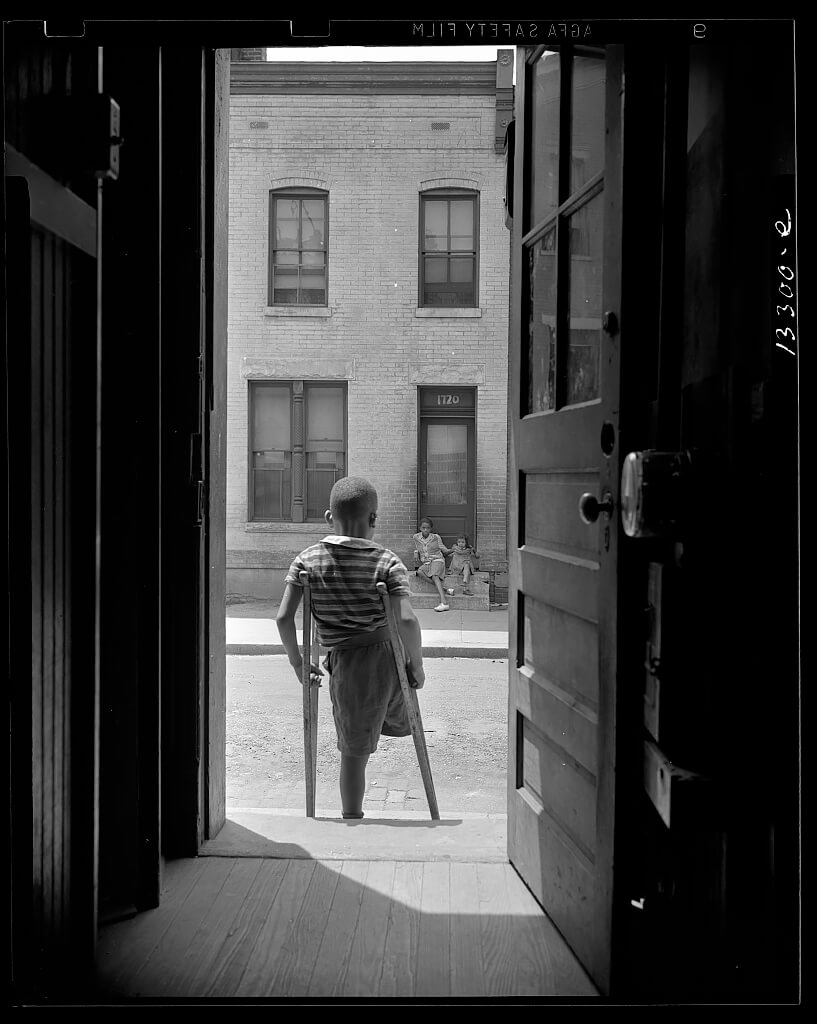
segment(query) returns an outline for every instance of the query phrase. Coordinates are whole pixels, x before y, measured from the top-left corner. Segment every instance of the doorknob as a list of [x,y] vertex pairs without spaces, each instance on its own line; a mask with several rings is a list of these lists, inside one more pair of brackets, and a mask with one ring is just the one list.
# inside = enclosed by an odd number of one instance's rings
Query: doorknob
[[605,491],[603,495],[603,501],[601,502],[591,493],[587,492],[582,494],[579,500],[579,516],[584,524],[591,525],[598,521],[599,514],[603,514],[609,519],[613,512],[614,506],[612,495],[609,491]]

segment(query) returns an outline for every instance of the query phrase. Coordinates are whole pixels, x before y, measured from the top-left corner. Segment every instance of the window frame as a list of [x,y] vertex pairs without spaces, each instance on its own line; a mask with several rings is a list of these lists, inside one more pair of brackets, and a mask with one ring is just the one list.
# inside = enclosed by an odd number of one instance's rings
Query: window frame
[[[312,518],[307,517],[308,486],[307,453],[316,449],[308,437],[308,394],[310,389],[325,388],[340,388],[342,395],[342,408],[341,417],[342,437],[340,441],[333,441],[334,450],[342,452],[344,464],[343,476],[348,475],[348,449],[349,437],[348,414],[348,381],[325,379],[264,379],[248,379],[247,404],[247,522],[273,525],[298,523],[315,524],[324,522],[322,510]],[[287,513],[281,518],[260,517],[255,510],[254,421],[255,393],[266,386],[288,389],[290,425],[290,449],[267,449],[288,451],[290,456],[290,498]],[[295,396],[300,389],[302,413],[302,424],[299,432],[295,413],[296,403]],[[299,520],[294,515],[296,495],[302,497],[303,518]],[[302,455],[302,480],[296,481],[296,455]]]
[[[480,235],[480,195],[479,190],[454,186],[425,190],[419,193],[418,228],[418,308],[442,310],[471,309],[479,309]],[[462,200],[471,199],[473,208],[473,233],[474,249],[469,251],[459,250],[446,250],[444,254],[450,262],[451,257],[473,256],[474,270],[474,295],[471,305],[436,305],[425,302],[425,258],[430,255],[444,255],[439,250],[434,252],[426,251],[424,246],[425,230],[425,212],[427,200]]]
[[[329,194],[328,190],[305,186],[301,187],[287,186],[269,190],[268,229],[268,255],[267,304],[269,308],[286,309],[309,308],[324,308],[329,306]],[[296,301],[297,302],[275,302],[274,281],[276,245],[276,202],[280,199],[295,199],[301,202],[306,199],[321,199],[324,203],[324,242],[322,251],[324,255],[325,297],[322,303]],[[302,255],[305,250],[302,247],[302,207],[299,206],[299,227],[298,250],[281,250],[282,251],[297,251],[299,255],[297,292],[301,292]]]

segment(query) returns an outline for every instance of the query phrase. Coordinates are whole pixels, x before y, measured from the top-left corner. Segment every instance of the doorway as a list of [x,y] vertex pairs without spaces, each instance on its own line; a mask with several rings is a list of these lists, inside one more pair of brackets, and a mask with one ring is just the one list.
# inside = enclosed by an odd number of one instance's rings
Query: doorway
[[476,508],[475,497],[476,451],[475,438],[476,392],[474,388],[453,388],[443,386],[419,389],[418,521],[428,516],[447,547],[453,547],[458,534],[465,534],[471,543],[476,545]]

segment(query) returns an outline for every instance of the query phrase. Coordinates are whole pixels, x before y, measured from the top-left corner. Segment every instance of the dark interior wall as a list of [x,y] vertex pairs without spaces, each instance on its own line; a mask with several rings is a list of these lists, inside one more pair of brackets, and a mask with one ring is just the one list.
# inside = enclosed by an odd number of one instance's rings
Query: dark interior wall
[[797,636],[796,435],[790,369],[774,346],[771,229],[773,199],[791,162],[791,144],[778,122],[790,120],[793,107],[791,54],[748,45],[692,48],[689,55],[682,320],[678,369],[677,446],[691,453],[692,465],[681,545],[665,564],[673,567],[673,595],[665,572],[665,655],[671,628],[677,639],[663,700],[672,702],[672,721],[661,746],[672,762],[707,778],[689,823],[665,828],[653,814],[648,861],[668,907],[665,923],[676,958],[668,982],[687,998],[692,980],[713,995],[771,998],[796,991],[796,864]]
[[94,724],[97,711],[97,511],[96,500],[97,402],[96,263],[97,181],[88,173],[84,146],[65,147],[66,133],[81,117],[96,89],[97,47],[67,47],[24,24],[4,31],[3,68],[7,149],[5,202],[6,370],[9,537],[9,677],[11,760],[10,809],[12,988],[16,994],[42,989],[60,993],[88,978],[96,932],[97,751]]
[[123,145],[118,179],[106,185],[103,225],[104,276],[102,283],[102,491],[101,629],[100,918],[105,921],[159,902],[159,683],[161,491],[160,487],[161,367],[160,277],[161,269],[160,54],[158,46],[104,48],[104,88],[120,104]]
[[[634,348],[624,374],[631,401],[621,429],[624,449],[689,450],[692,460],[680,530],[673,541],[624,540],[621,563],[642,588],[631,600],[632,636],[637,637],[618,720],[622,743],[627,743],[626,723],[645,720],[639,681],[646,678],[644,609],[655,600],[646,586],[650,567],[662,572],[663,588],[657,607],[662,628],[658,746],[669,761],[706,779],[685,799],[673,796],[670,826],[661,819],[625,750],[620,760],[621,778],[630,766],[635,805],[621,804],[633,828],[623,834],[631,862],[625,886],[640,907],[624,900],[623,974],[632,991],[660,998],[795,998],[797,990],[798,779],[797,432],[796,362],[775,346],[777,288],[774,222],[794,200],[793,64],[791,52],[752,45],[705,46],[663,52],[664,72],[649,71],[647,84],[628,72],[628,92],[641,85],[654,94],[663,80],[661,108],[649,113],[647,95],[637,102],[646,126],[665,125],[664,169],[641,172],[624,156],[632,203],[645,227],[637,233],[641,259],[625,261],[624,296],[637,302],[637,324],[629,306],[621,318]],[[644,288],[628,287],[627,267],[645,266]],[[651,145],[641,141],[628,154],[650,162]]]
[[[122,33],[99,48],[91,37],[44,41],[41,21],[4,32],[6,127],[24,157],[45,167],[59,206],[80,195],[95,245],[97,181],[83,144],[93,139],[105,154],[104,121],[40,99],[93,96],[100,86],[121,105],[120,177],[102,185],[100,261],[29,223],[29,191],[24,177],[7,178],[5,198],[7,322],[12,343],[7,352],[10,505],[13,521],[8,553],[11,590],[17,595],[10,619],[12,763],[12,987],[19,998],[39,1001],[89,990],[98,922],[157,905],[163,856],[195,855],[205,824],[206,713],[208,672],[223,681],[224,664],[209,665],[208,601],[219,596],[207,586],[208,550],[205,542],[207,411],[214,425],[217,451],[224,452],[219,385],[213,385],[213,321],[224,321],[226,272],[219,313],[213,309],[215,251],[213,134],[215,50],[161,47],[159,37],[131,47]],[[84,119],[100,131],[98,138],[77,127]]]

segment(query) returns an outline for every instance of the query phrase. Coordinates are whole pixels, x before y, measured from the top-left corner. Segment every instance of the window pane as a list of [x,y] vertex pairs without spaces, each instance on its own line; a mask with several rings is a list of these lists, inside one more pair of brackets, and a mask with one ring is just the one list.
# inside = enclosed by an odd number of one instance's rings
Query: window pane
[[344,475],[344,455],[340,452],[308,452],[306,458],[306,483],[305,506],[307,519],[320,519],[329,507],[329,497],[333,484]]
[[320,249],[324,247],[324,200],[304,200],[302,206],[302,248],[307,249]]
[[567,405],[599,398],[599,361],[602,319],[602,260],[603,192],[596,196],[568,220],[571,229],[569,300],[570,324],[566,371],[567,377]]
[[559,99],[560,95],[560,57],[558,53],[546,52],[535,64],[533,74],[531,124],[532,146],[531,177],[531,218],[528,227],[532,228],[558,206]]
[[474,250],[474,202],[470,200],[457,200],[451,202],[451,249],[458,250],[467,249]]
[[298,302],[298,268],[283,268],[275,267],[273,273],[273,302],[279,304],[292,304]]
[[289,518],[291,503],[291,474],[289,466],[289,456],[282,466],[269,469],[253,469],[253,518],[257,520],[284,520]]
[[529,286],[528,363],[528,380],[527,413],[537,412],[555,408],[556,342],[556,232],[554,226],[528,250]]
[[447,258],[425,258],[424,262],[425,266],[424,277],[426,283],[439,283],[447,281]]
[[297,267],[299,260],[298,252],[290,250],[280,250],[275,253],[274,262],[276,266],[293,266]]
[[440,284],[427,285],[424,290],[424,305],[432,307],[462,307],[473,308],[475,301],[475,291],[473,283],[446,283]]
[[301,289],[304,290],[324,289],[325,285],[325,274],[322,268],[303,267],[301,271]]
[[451,282],[461,283],[465,282],[469,283],[473,282],[474,262],[472,258],[451,258],[449,262],[450,270],[450,278]]
[[[343,389],[339,387],[306,387],[307,433],[307,439],[311,441],[320,440],[343,440],[344,434],[343,411]],[[334,453],[330,453],[331,457],[334,461]]]
[[290,396],[288,387],[256,385],[251,388],[253,429],[250,448],[255,452],[271,449],[290,449]]
[[463,424],[427,424],[427,504],[438,505],[461,505],[467,503],[467,427]]
[[275,199],[275,225],[276,231],[275,248],[298,248],[299,232],[299,204],[297,200],[289,199]]
[[571,164],[570,192],[574,192],[591,177],[603,168],[604,158],[605,112],[605,62],[603,58],[575,57],[573,62],[572,85]]
[[424,205],[424,249],[429,250],[447,250],[448,228],[448,202],[444,200],[425,200]]
[[324,267],[325,254],[322,252],[303,252],[301,262],[304,267]]

